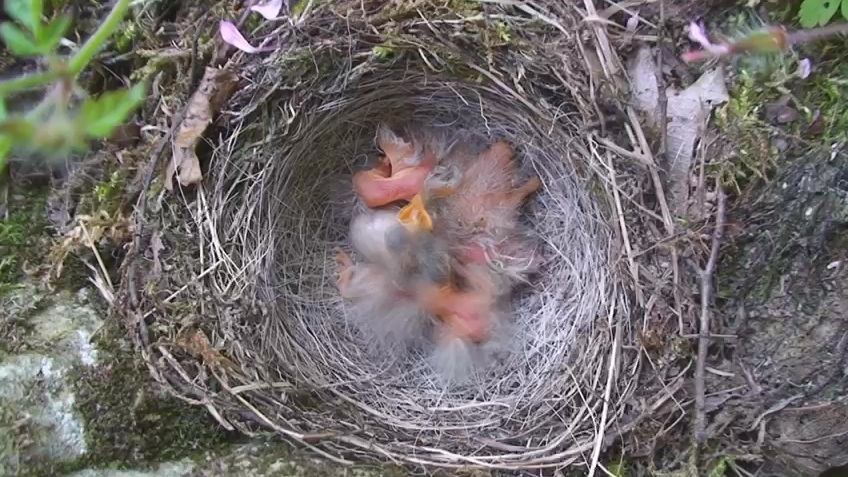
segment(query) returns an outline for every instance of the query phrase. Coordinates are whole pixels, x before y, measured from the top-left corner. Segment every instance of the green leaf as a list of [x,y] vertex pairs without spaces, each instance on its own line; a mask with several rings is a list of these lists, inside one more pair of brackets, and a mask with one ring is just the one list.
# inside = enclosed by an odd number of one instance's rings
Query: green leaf
[[43,9],[43,0],[5,0],[5,9],[9,16],[18,22],[32,32],[36,32],[40,28],[41,16]]
[[93,138],[106,138],[110,136],[114,128],[121,124],[144,99],[145,95],[145,86],[140,83],[129,89],[106,92],[96,99],[87,99],[82,106],[79,119],[87,135]]
[[727,470],[729,462],[733,462],[731,458],[726,456],[721,456],[712,468],[708,471],[707,477],[722,477],[726,475]]
[[622,459],[617,462],[610,464],[607,469],[609,473],[616,477],[626,477],[627,473],[627,468],[625,464]]
[[830,22],[843,0],[804,0],[801,5],[799,13],[799,19],[802,26],[806,28],[810,28],[821,25],[822,26]]
[[36,35],[36,40],[40,49],[45,52],[49,52],[54,50],[61,40],[69,27],[71,22],[70,18],[66,16],[58,16],[38,31]]
[[0,98],[0,121],[6,120],[5,119],[7,115],[7,110],[5,104],[5,100],[4,98]]
[[11,151],[12,146],[13,142],[11,137],[4,134],[0,136],[0,172],[4,169],[8,156]]
[[841,7],[841,14],[844,19],[848,20],[848,0],[842,0]]
[[42,49],[20,29],[10,22],[6,22],[0,25],[0,37],[5,43],[7,47],[14,55],[23,57],[32,56],[37,56],[42,53]]

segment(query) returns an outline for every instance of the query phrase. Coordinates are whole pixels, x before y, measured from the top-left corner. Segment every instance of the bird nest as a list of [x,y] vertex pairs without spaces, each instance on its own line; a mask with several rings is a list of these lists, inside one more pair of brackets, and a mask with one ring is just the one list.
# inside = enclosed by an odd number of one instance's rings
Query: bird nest
[[[131,304],[129,312],[153,376],[180,398],[206,407],[224,427],[252,433],[267,429],[337,462],[378,461],[449,467],[525,469],[597,464],[607,430],[614,428],[635,385],[638,355],[622,351],[631,341],[628,274],[621,271],[623,209],[613,168],[614,154],[598,145],[596,131],[604,126],[597,100],[602,82],[614,93],[615,82],[603,80],[620,67],[606,35],[582,21],[588,13],[567,2],[553,2],[545,7],[507,2],[312,2],[291,22],[264,25],[255,33],[277,47],[271,54],[235,55],[228,67],[237,69],[243,84],[226,108],[201,186],[177,190],[174,200],[153,203],[150,193],[139,223],[150,247],[128,264],[132,275],[149,277]],[[506,140],[515,147],[520,168],[539,177],[544,186],[521,213],[539,243],[538,273],[512,296],[510,344],[463,384],[446,385],[420,351],[374,356],[368,336],[350,324],[336,286],[335,249],[349,247],[348,231],[353,209],[350,175],[376,157],[375,130],[384,124],[422,124],[445,133]]]

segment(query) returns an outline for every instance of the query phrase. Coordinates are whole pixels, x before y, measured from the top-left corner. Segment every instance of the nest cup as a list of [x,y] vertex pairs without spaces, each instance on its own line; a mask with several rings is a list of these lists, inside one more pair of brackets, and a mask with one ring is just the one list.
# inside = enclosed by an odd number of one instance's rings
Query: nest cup
[[[587,464],[597,457],[604,431],[620,413],[632,381],[619,350],[629,331],[623,281],[615,263],[618,251],[609,206],[611,194],[598,174],[608,173],[589,148],[586,125],[594,115],[589,80],[574,32],[583,13],[565,4],[547,12],[475,3],[465,11],[422,2],[409,12],[398,6],[362,11],[359,2],[334,2],[305,10],[295,23],[267,27],[283,46],[270,57],[241,56],[243,74],[251,81],[233,100],[219,146],[213,152],[204,184],[184,207],[149,215],[193,224],[171,239],[181,244],[158,291],[144,296],[151,302],[170,290],[169,305],[157,309],[147,330],[168,346],[149,347],[152,373],[185,399],[206,405],[223,426],[251,433],[266,429],[304,445],[336,462],[379,461],[433,466],[525,469]],[[349,246],[348,227],[355,205],[350,182],[351,174],[377,157],[374,135],[379,124],[421,124],[443,135],[507,140],[515,147],[523,175],[536,174],[544,189],[525,207],[523,217],[539,244],[539,271],[513,297],[508,344],[495,344],[493,358],[463,385],[446,386],[426,358],[426,349],[375,355],[368,336],[348,320],[335,283],[335,249]],[[174,296],[172,292],[188,282],[188,291]]]

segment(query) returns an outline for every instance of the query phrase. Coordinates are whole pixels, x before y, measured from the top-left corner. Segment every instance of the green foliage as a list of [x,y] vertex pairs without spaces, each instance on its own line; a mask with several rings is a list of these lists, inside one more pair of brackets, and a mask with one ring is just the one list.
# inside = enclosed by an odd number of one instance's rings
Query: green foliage
[[607,468],[609,473],[616,477],[626,477],[628,474],[627,470],[627,466],[622,457],[618,459],[618,461],[610,464]]
[[47,55],[54,51],[70,25],[70,18],[61,15],[50,21],[42,23],[43,4],[41,0],[12,0],[6,2],[6,11],[18,24],[6,22],[0,25],[0,36],[12,53],[17,56],[26,57]]
[[721,456],[718,460],[707,473],[707,477],[724,477],[727,473],[728,468],[729,464],[733,462],[733,458],[726,456]]
[[[128,89],[103,93],[98,98],[88,97],[74,98],[76,78],[117,29],[129,6],[129,0],[119,0],[94,34],[69,59],[58,55],[58,48],[71,23],[70,17],[57,14],[53,19],[45,18],[43,0],[6,0],[4,7],[12,21],[0,24],[0,38],[12,54],[19,57],[37,57],[43,59],[42,63],[49,65],[46,70],[0,81],[0,171],[4,168],[9,154],[16,149],[35,152],[50,156],[61,155],[73,151],[86,149],[88,140],[108,138],[116,127],[123,123],[145,98],[145,87],[140,84]],[[6,100],[17,93],[40,87],[50,87],[52,83],[52,87],[41,103],[28,111],[8,112],[5,107]]]
[[843,18],[848,19],[848,0],[803,0],[800,7],[799,16],[800,23],[804,28],[809,28],[826,25],[831,21],[838,10],[840,11]]
[[46,225],[46,219],[43,211],[46,201],[46,190],[41,189],[29,191],[26,195],[18,197],[11,197],[11,212],[7,218],[0,220],[0,292],[4,285],[17,283],[23,274],[22,268],[24,263],[29,259],[37,259],[43,248],[35,246],[34,237],[38,236]]
[[83,104],[81,108],[80,118],[88,136],[95,138],[105,138],[109,136],[114,128],[123,122],[126,118],[144,99],[145,89],[143,84],[138,84],[128,90],[121,90],[104,93],[98,99],[90,99]]
[[393,47],[386,45],[377,45],[372,48],[372,52],[377,60],[387,60],[391,58],[395,55],[395,50]]

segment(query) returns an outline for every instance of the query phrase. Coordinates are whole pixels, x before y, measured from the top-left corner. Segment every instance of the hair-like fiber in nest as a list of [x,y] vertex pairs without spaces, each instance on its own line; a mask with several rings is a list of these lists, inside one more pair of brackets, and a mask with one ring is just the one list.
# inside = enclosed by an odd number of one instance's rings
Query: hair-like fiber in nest
[[[630,377],[610,372],[615,322],[628,314],[616,262],[617,252],[603,182],[595,179],[591,171],[598,168],[584,141],[583,119],[576,110],[574,94],[586,94],[587,85],[570,83],[571,90],[561,89],[560,105],[524,91],[520,102],[508,86],[431,73],[427,58],[420,60],[414,59],[401,66],[369,64],[365,73],[353,61],[346,70],[321,73],[312,87],[290,93],[289,102],[305,109],[288,111],[289,104],[267,104],[279,79],[269,62],[252,71],[259,87],[247,92],[245,112],[232,123],[231,131],[215,152],[206,185],[198,196],[207,213],[197,221],[206,259],[219,265],[205,278],[219,298],[207,306],[207,332],[240,369],[240,394],[217,393],[213,400],[221,409],[262,415],[253,419],[295,440],[312,433],[330,433],[316,449],[332,459],[367,458],[449,466],[471,465],[507,468],[534,468],[588,461],[596,440],[599,412],[608,405],[611,418],[618,414],[616,404],[630,384],[621,382],[622,392],[610,394],[608,381]],[[375,132],[381,124],[424,124],[448,138],[461,134],[488,140],[505,139],[515,146],[524,175],[537,174],[544,188],[524,209],[523,217],[540,245],[539,272],[514,294],[508,343],[494,343],[496,360],[463,386],[445,387],[426,358],[427,349],[376,356],[359,329],[346,320],[336,285],[334,249],[348,246],[348,226],[355,207],[350,183],[351,173],[376,158]],[[559,34],[550,27],[545,35]]]

